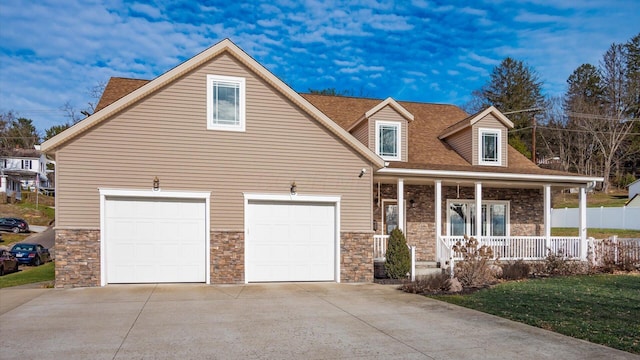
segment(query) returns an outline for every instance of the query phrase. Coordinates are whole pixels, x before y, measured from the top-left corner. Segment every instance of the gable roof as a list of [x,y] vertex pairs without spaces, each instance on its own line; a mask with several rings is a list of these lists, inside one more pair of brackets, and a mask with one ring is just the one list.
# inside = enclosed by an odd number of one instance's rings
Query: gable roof
[[99,101],[94,111],[97,112],[135,90],[136,90],[151,81],[150,80],[136,79],[117,77],[112,77],[107,84]]
[[392,98],[390,96],[384,100],[376,105],[372,108],[367,111],[355,122],[346,130],[350,131],[357,126],[363,121],[370,118],[378,112],[384,108],[388,106],[395,110],[396,112],[409,121],[414,121],[414,116],[406,109]]
[[[153,80],[146,83],[139,80],[128,79],[124,81],[117,80],[113,83],[101,109],[84,120],[45,142],[41,146],[42,152],[51,152],[78,136],[153,93],[161,89],[196,68],[225,52],[235,58],[291,101],[328,130],[342,140],[374,165],[378,167],[384,167],[384,162],[381,158],[328,117],[242,50],[229,39],[224,39],[188,60],[159,76]],[[118,97],[131,87],[135,89],[123,96]],[[115,98],[118,100],[106,104]]]
[[456,133],[473,125],[485,117],[490,114],[494,116],[504,125],[509,129],[513,128],[514,124],[503,114],[499,110],[493,106],[487,108],[467,117],[443,130],[443,132],[437,137],[440,139],[444,139],[451,135]]

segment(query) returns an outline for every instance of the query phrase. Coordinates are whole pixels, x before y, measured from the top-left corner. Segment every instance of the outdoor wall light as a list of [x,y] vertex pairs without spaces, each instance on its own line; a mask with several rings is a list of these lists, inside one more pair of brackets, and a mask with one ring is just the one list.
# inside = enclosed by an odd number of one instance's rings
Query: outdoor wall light
[[410,199],[409,204],[410,202],[410,208],[415,208],[415,201],[414,199]]
[[156,176],[153,181],[153,191],[159,191],[160,187],[159,182],[159,178]]
[[362,168],[358,176],[360,178],[361,178],[365,175],[366,171],[366,168]]
[[290,190],[290,194],[292,195],[296,195],[297,193],[297,186],[295,182],[295,181],[291,183]]

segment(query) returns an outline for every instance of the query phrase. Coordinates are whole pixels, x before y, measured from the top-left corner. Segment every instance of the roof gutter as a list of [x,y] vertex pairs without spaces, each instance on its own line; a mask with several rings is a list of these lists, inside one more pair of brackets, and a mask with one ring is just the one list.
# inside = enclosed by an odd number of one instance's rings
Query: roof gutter
[[376,171],[376,174],[385,175],[428,177],[450,178],[483,180],[526,181],[555,182],[563,182],[579,184],[586,184],[590,188],[594,187],[596,183],[605,180],[601,177],[579,176],[549,175],[527,174],[501,173],[469,172],[465,171],[434,170],[391,168],[386,167]]

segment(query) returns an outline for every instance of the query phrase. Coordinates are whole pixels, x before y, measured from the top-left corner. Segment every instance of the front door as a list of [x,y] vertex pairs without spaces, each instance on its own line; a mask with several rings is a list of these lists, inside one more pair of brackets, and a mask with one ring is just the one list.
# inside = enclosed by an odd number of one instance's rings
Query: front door
[[384,201],[383,206],[384,212],[383,217],[384,215],[384,228],[383,230],[385,235],[389,235],[394,229],[398,227],[398,208],[397,201]]

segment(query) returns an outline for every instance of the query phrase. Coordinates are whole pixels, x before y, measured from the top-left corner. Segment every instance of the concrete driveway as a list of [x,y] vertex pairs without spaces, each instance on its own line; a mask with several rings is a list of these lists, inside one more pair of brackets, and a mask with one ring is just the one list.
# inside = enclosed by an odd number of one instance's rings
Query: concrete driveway
[[0,302],[12,304],[0,307],[0,359],[337,359],[639,359],[634,355],[426,298],[397,291],[394,287],[374,284],[294,283],[290,284],[261,284],[218,286],[196,285],[113,285],[101,288],[55,289],[0,289]]

